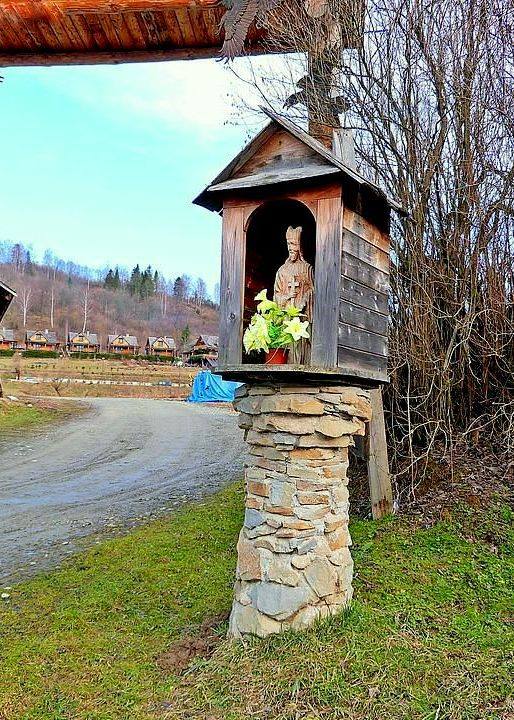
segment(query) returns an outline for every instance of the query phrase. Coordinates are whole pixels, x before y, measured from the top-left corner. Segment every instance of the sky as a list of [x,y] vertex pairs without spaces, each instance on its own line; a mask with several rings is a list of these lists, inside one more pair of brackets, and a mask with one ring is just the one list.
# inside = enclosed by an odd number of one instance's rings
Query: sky
[[215,60],[86,67],[16,68],[2,70],[4,81],[0,87],[0,238],[30,245],[39,259],[47,248],[63,259],[94,267],[152,265],[170,278],[183,273],[204,278],[211,292],[220,275],[221,217],[191,203],[194,198],[237,153],[249,137],[248,125],[234,125],[233,95],[239,93],[234,75]]

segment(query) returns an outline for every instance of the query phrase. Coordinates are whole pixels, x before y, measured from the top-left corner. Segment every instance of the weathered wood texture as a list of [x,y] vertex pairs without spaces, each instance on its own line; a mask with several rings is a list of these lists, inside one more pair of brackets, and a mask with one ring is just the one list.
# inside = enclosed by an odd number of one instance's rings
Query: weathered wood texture
[[223,217],[222,265],[221,271],[220,308],[219,349],[219,363],[221,367],[225,365],[241,363],[242,351],[242,336],[245,266],[245,240],[244,236],[245,208],[241,207],[224,208]]
[[363,387],[372,387],[377,384],[372,374],[365,370],[361,372],[358,368],[350,373],[346,373],[337,367],[331,368],[322,368],[309,365],[308,367],[291,364],[281,365],[267,365],[263,363],[246,364],[225,365],[219,369],[225,379],[234,380],[241,382],[270,380],[278,383],[296,381],[300,378],[302,383],[317,382],[322,380],[328,384],[340,383],[342,381],[348,384],[355,383],[356,378]]
[[278,172],[290,170],[292,168],[300,168],[305,169],[312,164],[318,167],[332,168],[333,172],[338,170],[311,148],[284,130],[278,130],[269,137],[251,156],[248,160],[235,170],[232,177],[237,178],[252,176],[252,180],[256,180],[261,172]]
[[[102,0],[10,0],[0,4],[0,65],[36,65],[133,62],[153,60],[186,59],[202,57],[216,57],[219,53],[223,39],[220,23],[225,8],[216,0]],[[252,27],[249,34],[247,51],[263,51],[258,45],[263,32]]]
[[368,426],[367,448],[368,462],[368,476],[373,519],[379,519],[393,511],[392,489],[389,468],[385,425],[381,389],[373,389],[371,393],[372,418]]
[[[261,107],[262,112],[268,115],[271,122],[246,145],[243,149],[216,177],[194,202],[211,210],[220,210],[224,196],[220,191],[220,185],[242,179],[234,177],[245,163],[250,163],[256,154],[260,164],[270,161],[273,168],[273,163],[282,162],[278,149],[283,142],[286,165],[286,170],[274,172],[263,172],[260,166],[261,177],[264,174],[276,178],[275,183],[292,179],[297,182],[301,179],[300,167],[290,167],[291,163],[296,162],[299,155],[307,159],[304,164],[307,169],[304,179],[304,187],[316,179],[316,175],[321,176],[328,174],[327,166],[333,168],[329,171],[339,176],[340,184],[350,201],[349,209],[354,209],[355,199],[366,208],[366,216],[371,224],[388,233],[390,208],[394,207],[400,214],[405,215],[405,211],[393,200],[387,197],[383,191],[351,167],[346,165],[324,145],[286,118],[265,107]],[[264,146],[278,133],[279,139],[277,145],[270,144],[269,159],[265,158]],[[245,175],[244,180],[245,187],[251,187],[251,175]],[[360,228],[348,225],[348,229],[358,233]],[[297,141],[303,146],[303,150],[298,149]],[[288,141],[283,140],[288,135]]]
[[338,361],[340,366],[351,368],[365,368],[375,373],[379,380],[387,381],[387,352],[389,268],[389,238],[384,228],[380,228],[363,215],[366,210],[361,210],[362,200],[359,196],[353,199],[354,208],[344,207],[340,292],[340,304],[338,338]]
[[333,367],[337,365],[337,333],[339,314],[339,305],[341,262],[341,219],[342,215],[341,196],[332,198],[323,198],[318,200],[316,238],[316,261],[314,303],[314,314],[312,328],[312,337],[311,360],[312,365],[323,367]]
[[[218,0],[7,0],[0,3],[0,66],[31,65],[65,65],[155,61],[219,56],[223,39],[221,20],[225,11],[224,5]],[[290,49],[284,40],[271,47],[269,42],[265,43],[265,32],[253,23],[249,30],[244,50],[245,54],[286,52]],[[361,40],[361,31],[357,30],[344,38],[345,47],[357,47]]]
[[236,178],[211,186],[209,191],[218,193],[237,190],[253,189],[259,186],[275,185],[281,183],[286,183],[309,179],[310,177],[317,178],[324,176],[337,174],[337,170],[332,169],[328,166],[314,165],[310,166],[292,166],[278,165],[265,168],[255,176],[249,176]]
[[[266,110],[272,120],[218,175],[208,187],[195,199],[196,203],[211,210],[237,210],[244,215],[243,231],[247,265],[242,276],[241,250],[233,259],[234,241],[228,237],[224,239],[224,279],[221,288],[229,287],[223,299],[221,334],[236,333],[220,351],[221,364],[225,376],[229,365],[231,374],[255,372],[253,358],[241,355],[241,316],[246,324],[254,311],[254,297],[263,287],[272,288],[276,272],[285,259],[284,239],[288,225],[302,226],[305,258],[314,268],[315,284],[310,363],[301,370],[305,376],[315,367],[341,378],[365,379],[376,385],[387,381],[389,261],[389,221],[392,204],[381,190],[362,177],[355,169],[346,167],[333,153],[286,119]],[[313,213],[308,219],[291,200],[299,201]],[[244,284],[243,311],[240,297],[235,295],[236,283]],[[233,232],[229,222],[224,232]],[[290,367],[285,372],[298,372]]]

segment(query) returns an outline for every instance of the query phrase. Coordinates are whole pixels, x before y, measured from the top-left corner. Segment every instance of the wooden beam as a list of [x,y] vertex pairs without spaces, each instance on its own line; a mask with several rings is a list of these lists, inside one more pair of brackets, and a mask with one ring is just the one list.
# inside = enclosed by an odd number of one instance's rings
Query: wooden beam
[[385,424],[381,389],[372,389],[370,393],[372,412],[372,418],[368,427],[367,455],[368,459],[368,476],[373,519],[379,519],[393,512],[392,489],[389,468]]
[[52,53],[48,52],[38,53],[0,53],[0,67],[35,66],[84,65],[113,64],[148,62],[160,62],[174,60],[185,60],[219,57],[219,48],[208,47],[210,48],[182,48],[165,50],[109,51],[86,51],[74,53]]
[[23,8],[25,18],[33,8],[34,13],[40,12],[48,3],[55,10],[65,13],[116,13],[128,11],[132,12],[160,10],[173,10],[181,8],[194,8],[205,9],[219,6],[219,0],[52,0],[50,4],[45,0],[9,0],[8,5],[12,8]]
[[[0,67],[39,66],[119,64],[128,63],[153,62],[220,58],[221,45],[217,46],[182,48],[174,48],[158,50],[145,50],[89,51],[61,53],[42,52],[22,53],[0,53]],[[269,48],[264,49],[261,45],[247,49],[246,55],[260,55],[269,53]]]

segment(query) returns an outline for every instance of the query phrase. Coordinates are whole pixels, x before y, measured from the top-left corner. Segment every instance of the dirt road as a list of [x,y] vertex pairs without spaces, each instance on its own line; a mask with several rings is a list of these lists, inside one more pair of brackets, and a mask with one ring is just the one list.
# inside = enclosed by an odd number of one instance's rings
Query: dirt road
[[241,475],[244,458],[242,435],[237,426],[236,415],[227,408],[158,400],[98,398],[87,401],[92,411],[62,425],[54,426],[36,435],[13,439],[0,439],[0,580],[3,584],[53,565],[83,542],[80,538],[100,532],[114,532],[152,516],[168,512],[184,502],[210,492]]

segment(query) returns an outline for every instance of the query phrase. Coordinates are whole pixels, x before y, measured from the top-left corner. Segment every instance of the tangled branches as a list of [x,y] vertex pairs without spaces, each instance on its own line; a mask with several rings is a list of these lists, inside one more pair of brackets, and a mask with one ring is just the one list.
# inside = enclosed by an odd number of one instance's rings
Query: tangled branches
[[[343,50],[348,41],[334,44],[326,60],[326,27],[280,5],[269,17],[268,37],[273,44],[273,32],[300,52],[322,59],[319,72],[325,77],[323,90],[288,104],[293,89],[291,79],[310,75],[305,54],[286,57],[281,72],[254,81],[267,83],[264,95],[275,108],[291,105],[296,118],[319,117],[333,122],[321,104],[337,100],[344,113],[343,125],[353,129],[360,169],[410,210],[411,218],[392,227],[392,272],[390,341],[391,383],[385,395],[393,458],[400,494],[414,491],[428,460],[438,454],[450,455],[456,443],[485,441],[512,460],[514,448],[514,90],[513,27],[506,2],[498,0],[369,0],[363,19],[363,40],[360,47]],[[357,20],[345,3],[327,0],[341,40],[354,34]]]

